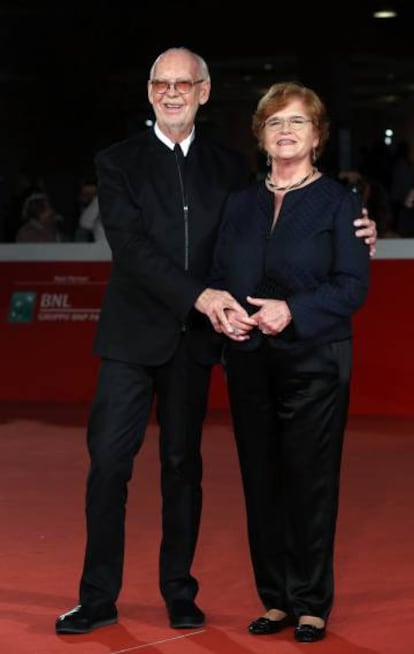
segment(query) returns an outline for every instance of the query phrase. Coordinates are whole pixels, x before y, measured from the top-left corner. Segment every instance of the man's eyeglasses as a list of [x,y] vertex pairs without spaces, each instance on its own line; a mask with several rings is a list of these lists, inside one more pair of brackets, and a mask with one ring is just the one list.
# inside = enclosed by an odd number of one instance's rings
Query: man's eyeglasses
[[206,80],[201,79],[193,81],[191,80],[179,80],[173,81],[154,79],[149,81],[150,82],[155,92],[161,94],[165,94],[171,87],[177,92],[181,95],[184,95],[190,93],[195,85],[201,83]]
[[280,131],[286,128],[290,129],[294,131],[298,131],[302,129],[306,123],[312,122],[312,119],[307,119],[301,116],[293,116],[285,119],[277,118],[270,118],[265,121],[264,125],[271,131]]

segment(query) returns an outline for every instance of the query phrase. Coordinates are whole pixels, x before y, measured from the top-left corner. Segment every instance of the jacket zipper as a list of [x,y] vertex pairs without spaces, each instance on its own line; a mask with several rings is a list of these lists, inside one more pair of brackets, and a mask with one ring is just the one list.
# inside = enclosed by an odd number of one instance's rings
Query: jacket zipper
[[[184,225],[184,270],[188,272],[189,266],[189,236],[188,213],[188,204],[186,195],[185,186],[180,163],[178,156],[176,151],[174,151],[177,167],[180,186],[181,195],[183,211]],[[187,332],[187,326],[185,322],[181,326],[181,332]]]
[[177,166],[180,185],[181,194],[183,210],[184,224],[184,270],[188,272],[189,264],[189,236],[188,213],[188,205],[182,171],[178,157],[176,151],[175,154]]

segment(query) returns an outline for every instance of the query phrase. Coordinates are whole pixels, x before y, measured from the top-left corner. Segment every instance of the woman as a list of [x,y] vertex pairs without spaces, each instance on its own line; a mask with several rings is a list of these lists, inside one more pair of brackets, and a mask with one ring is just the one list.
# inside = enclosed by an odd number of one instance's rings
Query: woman
[[246,309],[246,314],[227,312],[232,328],[225,352],[230,401],[246,501],[249,542],[257,589],[266,613],[251,623],[248,630],[255,635],[274,633],[294,622],[296,639],[302,643],[323,639],[333,600],[333,552],[337,511],[341,453],[348,407],[351,364],[351,315],[363,305],[368,290],[369,250],[354,234],[353,220],[362,214],[359,199],[335,180],[320,173],[314,165],[328,138],[328,121],[323,103],[313,91],[295,82],[274,84],[259,102],[253,118],[253,129],[261,149],[267,154],[270,169],[266,179],[230,196],[219,238],[212,272],[213,286],[229,290]]

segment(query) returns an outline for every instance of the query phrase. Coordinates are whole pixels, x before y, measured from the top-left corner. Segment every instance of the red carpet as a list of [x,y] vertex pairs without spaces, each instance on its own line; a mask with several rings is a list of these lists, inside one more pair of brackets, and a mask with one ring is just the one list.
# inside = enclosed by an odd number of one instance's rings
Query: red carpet
[[156,427],[151,426],[143,449],[136,462],[134,479],[130,491],[124,588],[119,601],[120,624],[98,630],[87,636],[57,637],[54,632],[55,617],[75,605],[84,544],[83,496],[87,462],[84,440],[86,409],[82,407],[1,406],[0,439],[0,521],[2,533],[0,556],[0,651],[15,654],[101,654],[147,653],[154,654],[290,654],[308,651],[329,654],[412,654],[414,634],[411,620],[414,613],[413,501],[414,419],[357,417],[350,419],[344,454],[341,503],[337,542],[336,602],[326,640],[312,645],[297,645],[290,629],[273,636],[255,638],[246,632],[247,623],[262,612],[254,590],[248,556],[239,473],[231,431],[225,414],[211,415],[204,436],[204,507],[202,527],[194,571],[200,580],[199,602],[209,618],[205,628],[197,631],[170,630],[157,586],[157,561],[160,532],[159,474]]

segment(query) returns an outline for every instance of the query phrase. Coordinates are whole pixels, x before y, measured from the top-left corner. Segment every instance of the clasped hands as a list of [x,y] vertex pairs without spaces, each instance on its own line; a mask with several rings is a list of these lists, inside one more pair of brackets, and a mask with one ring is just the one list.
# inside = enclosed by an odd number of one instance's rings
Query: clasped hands
[[252,305],[257,307],[257,311],[249,316],[243,308],[242,311],[233,309],[226,311],[226,316],[231,330],[221,330],[231,339],[237,341],[249,340],[251,329],[258,328],[265,335],[270,335],[274,336],[283,331],[292,320],[290,309],[285,301],[247,296],[247,301]]
[[237,302],[229,292],[207,288],[199,297],[195,304],[195,308],[208,316],[212,325],[216,332],[224,334],[233,340],[238,342],[248,340],[253,329],[258,328],[264,335],[277,335],[291,322],[292,318],[288,305],[285,301],[247,296],[247,302],[257,307],[257,311],[251,315]]

